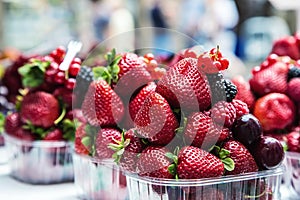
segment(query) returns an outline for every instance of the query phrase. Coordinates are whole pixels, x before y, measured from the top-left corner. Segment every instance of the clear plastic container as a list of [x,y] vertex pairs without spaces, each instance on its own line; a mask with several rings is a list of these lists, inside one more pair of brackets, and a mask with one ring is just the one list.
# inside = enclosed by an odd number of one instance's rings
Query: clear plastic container
[[126,182],[126,178],[120,170],[116,164],[114,164],[113,160],[107,160],[97,161],[87,156],[76,154],[73,155],[74,166],[75,184],[78,189],[79,194],[78,195],[80,199],[91,200],[128,200],[128,194]]
[[280,185],[284,168],[283,166],[276,169],[238,175],[233,175],[217,178],[209,178],[194,180],[167,180],[144,177],[140,177],[133,174],[126,174],[127,185],[129,192],[129,199],[132,200],[158,200],[156,199],[165,200],[232,200],[244,200],[255,199],[259,200],[274,199],[280,199]]
[[292,200],[292,199],[299,200],[300,198],[300,153],[292,152],[286,152],[285,155],[284,164],[286,168],[286,170],[283,177],[281,191],[283,199]]
[[5,144],[7,152],[8,160],[8,164],[10,168],[10,175],[16,179],[26,183],[35,184],[52,184],[56,183],[69,182],[74,180],[74,174],[72,156],[73,149],[73,145],[71,142],[57,141],[33,141],[33,142],[21,140],[17,138],[4,134],[5,140]]

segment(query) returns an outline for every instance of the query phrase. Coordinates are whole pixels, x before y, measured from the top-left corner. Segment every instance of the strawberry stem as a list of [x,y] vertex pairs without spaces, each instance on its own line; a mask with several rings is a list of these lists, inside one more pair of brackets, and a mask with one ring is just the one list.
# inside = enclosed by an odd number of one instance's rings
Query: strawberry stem
[[55,126],[56,125],[61,122],[64,117],[65,117],[66,113],[66,107],[63,103],[62,110],[62,111],[60,115],[54,122]]

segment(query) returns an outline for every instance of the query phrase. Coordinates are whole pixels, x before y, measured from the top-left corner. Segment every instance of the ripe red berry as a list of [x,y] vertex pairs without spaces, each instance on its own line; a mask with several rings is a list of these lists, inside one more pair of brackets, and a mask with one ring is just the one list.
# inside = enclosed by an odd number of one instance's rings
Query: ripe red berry
[[76,57],[72,60],[72,63],[76,63],[80,65],[81,65],[82,62],[80,58]]
[[221,70],[224,70],[228,68],[229,64],[229,63],[228,59],[224,58],[220,58],[219,61],[220,62],[222,67]]
[[74,78],[70,78],[65,81],[65,86],[66,88],[71,90],[75,88],[76,83],[76,79]]
[[278,58],[278,55],[276,54],[270,54],[267,58],[267,59],[269,63],[269,65],[271,65],[277,62]]
[[65,55],[66,51],[65,47],[64,46],[60,46],[56,48],[57,56],[61,58]]
[[59,84],[63,84],[65,80],[65,73],[63,71],[59,71],[55,74],[54,79],[54,81]]
[[75,77],[79,73],[81,66],[81,65],[77,63],[72,63],[74,64],[71,64],[68,70],[68,71],[70,75]]

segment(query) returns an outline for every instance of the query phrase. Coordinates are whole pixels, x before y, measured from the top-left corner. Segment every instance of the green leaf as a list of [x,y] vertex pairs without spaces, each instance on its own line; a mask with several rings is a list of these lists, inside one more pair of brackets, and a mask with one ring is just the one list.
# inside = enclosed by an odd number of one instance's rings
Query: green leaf
[[81,140],[81,142],[88,150],[91,144],[91,138],[88,136],[83,137]]
[[175,176],[177,174],[176,165],[174,164],[172,164],[168,166],[168,171],[171,175]]
[[235,167],[235,163],[234,162],[231,158],[227,157],[229,158],[222,159],[223,165],[224,163],[224,168],[228,171],[233,171]]
[[219,158],[222,159],[226,158],[230,153],[228,150],[222,148],[219,152]]
[[1,111],[0,116],[0,135],[4,132],[5,118],[5,116]]
[[44,81],[44,74],[46,70],[46,69],[50,64],[50,62],[44,62],[37,60],[36,60],[31,63],[27,64],[23,66],[18,69],[18,73],[21,75],[22,85],[25,87],[33,88],[38,86],[42,84]]
[[74,141],[75,139],[76,126],[75,121],[73,121],[69,119],[64,119],[61,124],[63,133],[63,138],[69,141]]

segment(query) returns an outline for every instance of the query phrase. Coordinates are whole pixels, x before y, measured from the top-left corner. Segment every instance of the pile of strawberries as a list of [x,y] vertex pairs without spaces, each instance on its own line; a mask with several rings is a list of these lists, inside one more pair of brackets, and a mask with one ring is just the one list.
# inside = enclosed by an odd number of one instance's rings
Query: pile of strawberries
[[[82,112],[87,121],[76,130],[75,148],[77,153],[90,155],[97,159],[114,158],[122,169],[142,176],[171,179],[195,179],[245,173],[278,167],[283,159],[283,149],[279,141],[271,137],[263,136],[260,121],[249,112],[248,104],[236,98],[239,94],[234,84],[223,77],[222,71],[228,69],[229,63],[217,47],[207,52],[197,55],[191,50],[186,50],[175,56],[176,64],[165,67],[167,71],[154,77],[149,69],[157,68],[160,70],[151,70],[163,72],[153,55],[147,54],[142,57],[130,52],[117,54],[113,51],[108,53],[106,57],[107,66],[93,68],[94,80],[90,83],[82,105]],[[278,154],[270,162],[269,155]]]
[[300,33],[296,33],[293,35],[284,37],[274,41],[273,48],[269,55],[259,66],[255,66],[252,70],[252,75],[248,83],[246,80],[241,77],[235,77],[232,81],[238,87],[239,92],[236,98],[245,101],[251,111],[260,121],[265,135],[270,135],[280,140],[289,151],[300,152]]
[[[16,64],[13,64],[6,70],[3,82],[7,86],[11,96],[10,100],[14,102],[16,109],[8,113],[5,118],[4,129],[6,133],[17,138],[28,141],[40,140],[49,141],[74,141],[75,137],[75,121],[86,121],[83,117],[80,109],[72,109],[72,103],[74,99],[73,90],[75,87],[76,77],[80,69],[81,61],[78,57],[74,58],[67,71],[63,71],[59,69],[59,65],[64,59],[66,52],[65,48],[61,46],[52,51],[47,55],[36,55],[28,57],[20,57]],[[13,81],[19,84],[9,84]]]

